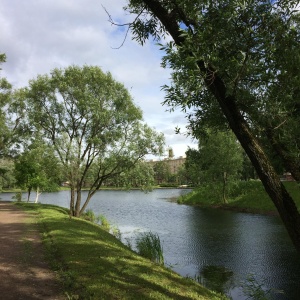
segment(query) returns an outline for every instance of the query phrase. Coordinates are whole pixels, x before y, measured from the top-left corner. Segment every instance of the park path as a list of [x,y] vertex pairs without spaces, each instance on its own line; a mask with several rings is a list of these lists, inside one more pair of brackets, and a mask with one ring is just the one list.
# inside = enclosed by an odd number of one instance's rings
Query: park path
[[43,247],[40,236],[36,228],[36,225],[29,222],[30,216],[11,203],[1,201],[0,204],[0,299],[7,300],[56,300],[67,299],[63,295],[54,273],[49,268],[44,259],[43,252]]

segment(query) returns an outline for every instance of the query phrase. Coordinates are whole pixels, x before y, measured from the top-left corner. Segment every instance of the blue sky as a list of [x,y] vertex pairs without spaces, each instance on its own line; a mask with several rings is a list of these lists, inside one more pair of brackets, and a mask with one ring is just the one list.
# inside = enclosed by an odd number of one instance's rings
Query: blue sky
[[124,28],[113,26],[108,22],[108,17],[102,6],[103,5],[114,19],[124,23],[129,21],[133,18],[121,9],[127,4],[125,0],[35,0],[0,0],[1,9],[0,14],[0,51],[7,54],[7,62],[2,66],[3,70],[1,75],[6,77],[15,87],[27,86],[29,80],[40,74],[49,73],[54,67],[63,68],[71,64],[82,65],[99,65],[103,71],[110,71],[115,79],[123,83],[128,89],[133,97],[134,101],[143,111],[145,122],[156,130],[164,133],[166,138],[166,145],[172,147],[176,156],[183,156],[188,146],[195,147],[194,143],[189,139],[174,133],[175,126],[185,127],[186,122],[183,113],[179,111],[172,113],[167,112],[168,107],[164,107],[160,104],[164,99],[164,94],[161,90],[161,86],[169,82],[170,71],[162,69],[160,65],[162,54],[157,46],[150,42],[141,46],[131,39],[130,33],[121,49],[112,49],[121,46],[125,35]]

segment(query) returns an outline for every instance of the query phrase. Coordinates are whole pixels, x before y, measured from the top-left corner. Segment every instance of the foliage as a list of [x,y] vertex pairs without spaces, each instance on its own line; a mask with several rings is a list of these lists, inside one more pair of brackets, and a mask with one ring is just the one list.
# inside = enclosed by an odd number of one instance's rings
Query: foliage
[[[10,151],[11,142],[13,137],[12,135],[13,127],[13,121],[8,114],[8,110],[7,109],[11,99],[11,91],[12,87],[10,83],[4,78],[0,78],[0,158],[8,155]],[[0,65],[6,61],[6,55],[2,53],[0,56]],[[2,70],[0,67],[0,71]]]
[[[69,181],[71,190],[70,211],[72,215],[79,216],[85,209],[89,201],[105,180],[112,178],[132,168],[147,154],[151,153],[156,154],[162,152],[163,142],[163,136],[157,133],[142,122],[142,113],[139,108],[135,106],[130,95],[123,85],[115,81],[109,73],[104,73],[99,67],[87,66],[80,67],[76,66],[71,66],[65,69],[54,69],[50,75],[39,76],[29,82],[29,87],[18,91],[15,95],[15,102],[22,104],[23,111],[18,113],[23,115],[22,127],[35,132],[41,132],[44,139],[52,145],[56,154],[59,158],[65,172],[64,177]],[[89,193],[82,204],[81,191],[85,183],[89,181]]]
[[299,68],[300,50],[299,46],[300,28],[300,15],[297,7],[300,2],[295,0],[271,1],[238,0],[218,1],[191,1],[131,0],[125,9],[136,15],[134,20],[129,26],[133,33],[133,37],[143,44],[151,35],[156,41],[168,34],[173,39],[160,46],[165,53],[162,64],[173,71],[171,84],[163,87],[166,92],[165,103],[173,109],[178,107],[187,113],[190,132],[196,137],[201,135],[208,128],[224,129],[229,128],[233,131],[250,160],[277,210],[296,248],[300,252],[300,215],[296,208],[294,201],[280,181],[272,157],[276,155],[286,170],[291,172],[295,180],[300,180],[300,154],[298,129],[299,121],[299,91],[300,75]]
[[139,256],[99,226],[78,218],[69,218],[67,210],[58,206],[22,203],[18,206],[33,213],[33,222],[38,221],[38,227],[44,239],[44,244],[47,249],[47,256],[60,278],[68,295],[74,299],[129,299],[145,299],[145,294],[148,299],[181,299],[214,300],[226,298],[208,290],[195,282],[181,277],[174,272]]
[[98,223],[100,219],[100,217],[96,217],[96,216],[92,209],[88,209],[83,213],[82,213],[80,217],[85,220],[87,220],[93,223]]
[[164,264],[163,249],[160,240],[159,236],[157,234],[150,232],[145,232],[140,234],[136,240],[136,246],[139,254],[144,257],[149,259],[159,264]]
[[[273,203],[269,199],[269,198],[260,180],[251,180],[249,181],[237,181],[229,183],[228,190],[228,203],[223,207],[234,209],[241,211],[259,213],[269,213],[276,214],[276,209]],[[216,190],[221,190],[221,186],[204,185],[206,186],[201,186],[195,189],[191,192],[178,198],[178,203],[187,204],[198,205],[207,207],[212,206],[220,206],[220,193],[216,192]],[[296,182],[285,182],[284,185],[295,200],[298,209],[300,209],[300,195],[299,188]]]
[[6,158],[2,158],[4,159],[0,159],[0,192],[2,188],[10,188],[14,187],[15,183],[14,170],[14,163],[12,159]]
[[109,231],[110,229],[110,224],[106,217],[104,215],[100,215],[99,218],[101,225],[101,226],[104,230]]
[[34,189],[37,191],[37,196],[36,201],[37,203],[39,192],[42,191],[57,191],[60,183],[60,179],[61,170],[59,162],[57,158],[54,154],[52,148],[36,140],[32,145],[17,158],[15,162],[15,173],[16,181],[17,185],[28,190],[28,200],[29,202],[31,190]]
[[166,161],[162,160],[155,162],[155,163],[153,167],[154,172],[154,176],[157,183],[160,184],[169,182],[169,179],[171,175],[170,167],[168,163]]
[[222,183],[223,185],[220,194],[224,202],[226,198],[226,190],[229,181],[237,179],[242,168],[243,160],[242,150],[234,135],[230,132],[212,131],[207,131],[206,136],[201,138],[199,144],[199,150],[189,149],[186,153],[187,158],[186,159],[185,165],[191,181],[195,185],[215,184]]
[[16,200],[14,201],[21,202],[22,200],[22,192],[16,192],[14,196],[11,198]]
[[[300,153],[297,129],[299,122],[299,105],[298,96],[300,51],[298,46],[299,40],[299,15],[296,8],[298,1],[258,1],[248,0],[242,2],[238,0],[221,1],[186,1],[180,4],[174,2],[131,0],[125,9],[140,16],[130,25],[135,39],[142,43],[152,35],[158,41],[168,32],[174,40],[161,46],[165,53],[162,65],[173,70],[171,85],[165,87],[166,99],[164,103],[174,108],[179,107],[186,112],[191,134],[198,137],[209,128],[223,129],[229,125],[236,132],[229,120],[230,112],[226,113],[225,108],[218,99],[221,93],[226,93],[228,105],[226,109],[232,110],[235,105],[241,115],[251,127],[252,131],[264,146],[272,160],[275,155],[279,157],[286,170],[296,173],[293,177],[297,178],[300,167]],[[232,100],[236,102],[229,105]]]
[[117,187],[128,188],[126,189],[133,188],[138,188],[144,191],[151,191],[154,184],[154,176],[152,167],[144,160],[139,160],[133,167],[129,169],[124,171],[113,178],[109,180],[104,183],[107,187],[111,185]]

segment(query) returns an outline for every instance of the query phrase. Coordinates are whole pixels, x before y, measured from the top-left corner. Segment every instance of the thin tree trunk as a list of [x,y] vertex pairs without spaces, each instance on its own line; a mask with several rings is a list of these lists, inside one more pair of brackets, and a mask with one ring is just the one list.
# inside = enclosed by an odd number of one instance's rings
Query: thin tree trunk
[[36,192],[35,204],[36,203],[38,203],[39,196],[41,193],[39,191],[39,187],[37,187]]
[[81,215],[85,210],[89,202],[92,197],[91,193],[90,195],[89,193],[88,195],[84,203],[84,204],[80,210],[79,215]]
[[77,188],[76,193],[76,199],[75,208],[74,215],[75,217],[79,217],[80,215],[81,199],[81,189],[79,188]]
[[71,196],[70,203],[70,217],[74,216],[74,211],[75,195],[75,190],[73,185],[71,185],[70,190],[70,198]]
[[226,194],[226,189],[227,177],[227,173],[225,172],[223,172],[223,186],[222,193],[223,203],[225,204],[227,203]]
[[28,189],[28,193],[27,202],[29,202],[30,198],[31,191],[31,187],[29,188]]

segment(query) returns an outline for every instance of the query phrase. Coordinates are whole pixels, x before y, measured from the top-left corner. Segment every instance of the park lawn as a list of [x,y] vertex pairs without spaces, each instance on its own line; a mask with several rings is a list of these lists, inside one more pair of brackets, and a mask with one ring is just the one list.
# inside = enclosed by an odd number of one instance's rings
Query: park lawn
[[57,273],[63,284],[68,299],[152,299],[228,299],[209,290],[190,279],[184,278],[167,268],[161,266],[141,257],[99,226],[83,219],[69,217],[67,209],[51,205],[16,203],[21,207],[33,215],[32,220],[36,221],[43,236],[43,241],[46,248],[47,257],[52,267]]
[[[178,201],[179,203],[186,204],[197,205],[207,207],[213,207],[229,209],[252,213],[269,214],[277,214],[277,211],[273,203],[264,189],[262,183],[258,180],[253,180],[249,181],[243,181],[237,182],[231,185],[227,194],[227,204],[223,204],[221,197],[221,186],[213,185],[197,188],[190,193],[181,197]],[[300,210],[300,190],[298,182],[283,182],[290,194],[293,198],[299,210]]]

